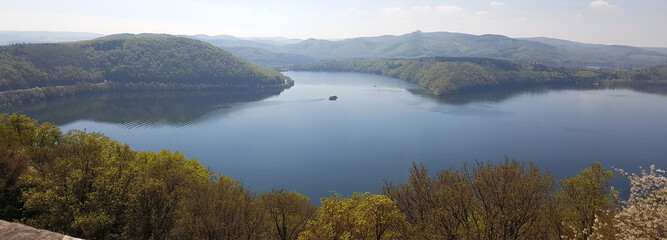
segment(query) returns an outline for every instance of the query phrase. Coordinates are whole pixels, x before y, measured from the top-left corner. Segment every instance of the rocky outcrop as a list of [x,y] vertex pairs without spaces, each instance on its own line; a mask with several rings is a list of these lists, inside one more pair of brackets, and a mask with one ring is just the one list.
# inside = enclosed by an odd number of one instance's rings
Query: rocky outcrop
[[44,230],[38,229],[24,225],[0,220],[0,239],[25,240],[41,239],[42,240],[75,240],[80,239]]

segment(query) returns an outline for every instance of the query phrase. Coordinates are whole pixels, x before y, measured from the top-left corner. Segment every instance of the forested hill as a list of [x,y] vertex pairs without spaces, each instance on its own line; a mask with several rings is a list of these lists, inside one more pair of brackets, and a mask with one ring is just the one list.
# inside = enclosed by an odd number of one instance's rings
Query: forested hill
[[[320,60],[336,60],[365,59],[370,60],[394,58],[437,57],[441,56],[454,57],[478,57],[483,58],[506,59],[544,64],[550,66],[587,67],[621,69],[635,69],[656,66],[667,65],[667,54],[664,49],[579,43],[556,39],[539,38],[521,39],[511,38],[506,36],[489,34],[479,35],[445,32],[434,32],[428,33],[419,31],[398,36],[389,35],[373,37],[363,37],[339,40],[308,39],[298,43],[279,45],[260,44],[254,41],[238,39],[233,40],[211,39],[201,39],[224,49],[231,47],[240,47],[263,48],[272,52],[292,54],[306,60],[305,56]],[[262,56],[250,51],[239,52],[237,56],[252,61]],[[270,64],[288,66],[296,63],[286,60],[277,59]],[[262,62],[255,62],[259,64],[266,64]]]
[[529,40],[516,39],[500,35],[473,35],[457,33],[441,32],[428,33],[420,32],[415,32],[399,36],[387,36],[347,39],[339,41],[333,41],[310,39],[296,44],[284,46],[278,50],[287,52],[317,57],[323,60],[407,58],[444,56],[451,57],[474,57],[516,60],[526,62],[533,62],[553,66],[584,67],[592,67],[622,69],[631,69],[655,66],[667,65],[667,54],[640,48],[627,46],[619,46],[576,44],[560,44],[556,41],[542,42],[533,39]]
[[313,64],[298,66],[293,69],[297,70],[320,71],[348,71],[377,74],[401,79],[419,84],[437,95],[443,95],[460,91],[488,87],[517,84],[535,84],[556,83],[579,84],[593,84],[605,79],[616,78],[615,74],[584,69],[560,67],[551,67],[539,64],[525,63],[516,61],[481,58],[424,57],[412,59],[368,60],[324,61]]
[[68,43],[44,44],[18,44],[0,47],[0,91],[86,84],[112,84],[113,86],[133,84],[166,84],[170,86],[215,86],[219,88],[285,88],[292,85],[291,79],[273,70],[251,64],[207,43],[195,40],[167,35],[143,34],[138,35],[122,34],[104,37],[92,40]]

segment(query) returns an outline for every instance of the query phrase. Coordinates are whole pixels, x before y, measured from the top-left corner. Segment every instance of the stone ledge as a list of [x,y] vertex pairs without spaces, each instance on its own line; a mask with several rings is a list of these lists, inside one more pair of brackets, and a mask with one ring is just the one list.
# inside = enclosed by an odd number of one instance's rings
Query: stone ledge
[[0,235],[2,239],[23,240],[41,239],[44,240],[80,240],[79,238],[75,238],[68,236],[52,232],[45,230],[38,229],[17,223],[13,223],[2,220],[0,220]]

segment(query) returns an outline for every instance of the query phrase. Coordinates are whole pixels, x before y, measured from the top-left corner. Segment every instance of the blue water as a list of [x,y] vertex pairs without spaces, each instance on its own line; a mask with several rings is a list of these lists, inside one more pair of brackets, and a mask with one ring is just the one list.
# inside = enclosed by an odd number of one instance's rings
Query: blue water
[[[179,150],[188,157],[197,159],[210,168],[239,180],[253,191],[258,192],[279,188],[302,193],[315,201],[333,191],[346,195],[356,192],[380,193],[384,180],[406,183],[412,161],[422,162],[434,173],[438,169],[462,167],[463,162],[472,163],[476,160],[498,162],[506,156],[521,161],[530,161],[559,178],[574,175],[594,161],[599,161],[607,168],[614,166],[634,171],[640,166],[655,165],[667,169],[667,96],[624,89],[564,90],[510,92],[449,99],[438,99],[419,93],[424,91],[420,87],[397,79],[359,73],[286,72],[295,82],[295,86],[277,95],[258,101],[211,105],[202,115],[184,116],[182,124],[164,120],[158,110],[151,121],[136,121],[131,119],[119,121],[106,121],[82,115],[60,124],[63,129],[84,129],[101,132],[140,151]],[[338,95],[337,101],[326,100],[331,95]],[[177,110],[163,110],[173,117]],[[100,104],[89,108],[112,108]],[[151,105],[156,103],[145,101],[137,104]],[[113,109],[124,107],[114,104]]]

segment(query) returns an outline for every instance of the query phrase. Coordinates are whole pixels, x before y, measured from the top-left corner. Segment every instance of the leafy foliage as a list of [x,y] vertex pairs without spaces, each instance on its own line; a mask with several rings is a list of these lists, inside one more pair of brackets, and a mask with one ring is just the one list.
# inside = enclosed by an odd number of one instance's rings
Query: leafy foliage
[[48,123],[37,125],[37,122],[24,116],[1,114],[0,119],[0,215],[3,219],[17,219],[23,216],[23,211],[22,206],[24,201],[21,199],[23,184],[18,179],[28,173],[33,164],[31,162],[41,162],[53,157],[53,147],[59,144],[62,137],[60,130],[53,125]]
[[504,164],[478,163],[471,171],[466,168],[460,171],[443,170],[435,179],[428,177],[425,166],[413,164],[409,183],[398,186],[386,185],[384,194],[396,200],[401,211],[406,213],[408,222],[413,226],[412,235],[415,239],[456,239],[461,238],[484,239],[529,239],[544,238],[549,235],[546,229],[547,209],[554,180],[547,174],[541,174],[538,168],[531,164],[528,166],[506,158]]
[[36,216],[26,221],[29,225],[70,233],[74,235],[100,238],[105,236],[118,234],[118,228],[121,224],[124,206],[130,199],[128,192],[137,173],[132,169],[133,151],[126,145],[122,145],[98,133],[87,133],[79,131],[71,131],[63,137],[62,141],[56,152],[57,157],[48,161],[35,165],[38,170],[33,173],[25,175],[21,179],[31,188],[23,193],[26,211],[34,213]]
[[[603,221],[607,222],[611,221],[611,217],[610,210],[614,209],[614,200],[613,196],[618,193],[610,189],[610,182],[613,177],[612,172],[605,170],[600,163],[595,162],[588,168],[583,170],[576,176],[566,179],[560,181],[561,187],[556,196],[560,204],[564,204],[554,217],[561,216],[563,224],[563,229],[557,229],[561,236],[566,236],[571,239],[588,239],[594,231],[593,227],[597,221]],[[598,229],[597,235],[603,235],[602,229]],[[608,235],[613,233],[611,229],[605,229]]]
[[636,70],[625,73],[621,75],[620,80],[627,82],[631,84],[641,84],[645,85],[658,84],[667,84],[667,66],[659,66],[657,67],[653,67]]
[[178,210],[178,218],[171,217],[177,221],[172,232],[173,238],[178,239],[258,239],[262,231],[264,216],[259,202],[235,180],[223,175],[218,175],[216,179],[198,184],[194,184],[185,194],[183,204]]
[[323,198],[321,202],[322,206],[313,220],[308,223],[308,230],[302,233],[299,239],[399,239],[405,236],[403,228],[405,228],[404,216],[397,207],[394,201],[385,196],[379,195],[372,195],[369,193],[360,194],[356,193],[350,198],[343,198],[335,193],[333,197]]
[[306,223],[314,216],[317,209],[312,203],[310,199],[296,192],[286,192],[282,190],[272,190],[271,192],[260,194],[260,200],[263,208],[267,216],[267,238],[285,240],[292,240],[297,239],[299,233],[306,229]]
[[197,183],[206,182],[208,178],[208,172],[200,163],[193,159],[186,159],[182,153],[174,153],[164,150],[158,153],[148,152],[138,153],[135,160],[140,170],[141,178],[136,179],[135,183],[137,187],[133,192],[133,198],[128,200],[127,217],[127,224],[124,228],[123,236],[128,238],[147,239],[163,239],[168,237],[177,220],[177,212],[189,188],[196,186]]

